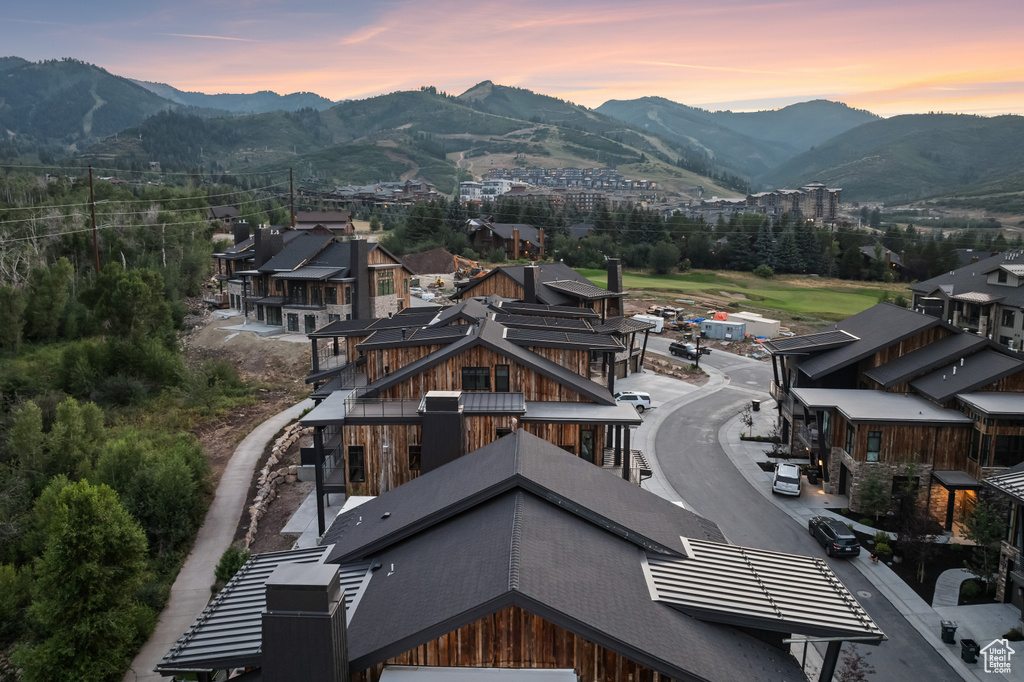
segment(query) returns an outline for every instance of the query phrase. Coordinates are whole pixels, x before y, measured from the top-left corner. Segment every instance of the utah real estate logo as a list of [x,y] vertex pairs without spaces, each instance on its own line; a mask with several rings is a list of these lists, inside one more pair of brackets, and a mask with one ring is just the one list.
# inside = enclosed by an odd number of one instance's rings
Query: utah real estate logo
[[1011,670],[1011,663],[1010,658],[1016,652],[1009,645],[1007,639],[995,639],[979,651],[984,658],[984,673],[1010,674]]

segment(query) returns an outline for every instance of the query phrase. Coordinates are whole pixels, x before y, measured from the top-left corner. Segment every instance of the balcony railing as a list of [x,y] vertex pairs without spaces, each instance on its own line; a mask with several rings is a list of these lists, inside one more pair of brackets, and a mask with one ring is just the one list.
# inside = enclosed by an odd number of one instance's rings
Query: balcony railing
[[293,292],[288,295],[283,297],[282,307],[326,308],[318,292],[312,295],[308,294]]
[[360,389],[356,389],[344,402],[346,419],[353,418],[361,418],[384,419],[418,417],[421,400],[417,399],[409,400],[365,397]]

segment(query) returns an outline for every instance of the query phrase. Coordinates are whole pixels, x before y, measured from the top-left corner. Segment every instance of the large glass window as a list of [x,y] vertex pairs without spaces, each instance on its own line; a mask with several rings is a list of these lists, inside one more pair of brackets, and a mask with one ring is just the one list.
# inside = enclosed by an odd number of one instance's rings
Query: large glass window
[[287,327],[288,331],[293,332],[298,332],[299,330],[298,314],[294,313],[287,313]]
[[408,449],[408,458],[409,462],[408,464],[410,471],[419,471],[421,467],[421,445],[410,445]]
[[851,424],[847,426],[845,448],[847,453],[852,457],[854,453],[853,451],[854,449],[856,433],[854,428]]
[[978,462],[979,450],[980,432],[975,429],[972,429],[968,455],[970,460]]
[[878,462],[879,458],[881,442],[881,431],[868,431],[866,461],[871,462]]
[[325,287],[325,296],[326,304],[333,305],[337,304],[337,288],[333,286]]
[[282,312],[280,307],[266,307],[266,324],[271,325],[278,326],[282,325]]
[[999,467],[1012,467],[1024,461],[1024,437],[1020,436],[996,436],[993,457],[992,466]]
[[390,270],[381,270],[377,272],[377,296],[390,295],[395,293],[394,284],[394,273]]
[[348,447],[348,465],[349,481],[354,482],[365,482],[365,462],[364,447],[360,445],[358,446],[354,445]]
[[316,329],[316,319],[315,315],[304,315],[304,323],[305,333],[313,333]]
[[1013,328],[1015,324],[1015,314],[1013,310],[1003,310],[1001,318],[1003,328],[1004,327],[1008,327]]
[[510,365],[495,365],[495,392],[508,392],[510,389]]
[[490,369],[487,367],[464,367],[462,370],[462,390],[481,390],[485,391],[490,390]]

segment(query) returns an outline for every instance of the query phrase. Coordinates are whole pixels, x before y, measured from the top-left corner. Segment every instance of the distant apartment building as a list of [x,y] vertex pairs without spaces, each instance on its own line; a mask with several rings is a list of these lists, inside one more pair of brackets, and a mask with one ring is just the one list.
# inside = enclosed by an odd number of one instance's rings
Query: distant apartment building
[[836,222],[841,201],[841,188],[829,188],[822,183],[814,182],[796,189],[781,189],[750,194],[743,198],[713,198],[688,207],[683,211],[692,219],[702,218],[709,223],[715,221],[720,217],[727,219],[734,214],[753,213],[776,217],[786,214],[801,215],[806,219],[829,223]]

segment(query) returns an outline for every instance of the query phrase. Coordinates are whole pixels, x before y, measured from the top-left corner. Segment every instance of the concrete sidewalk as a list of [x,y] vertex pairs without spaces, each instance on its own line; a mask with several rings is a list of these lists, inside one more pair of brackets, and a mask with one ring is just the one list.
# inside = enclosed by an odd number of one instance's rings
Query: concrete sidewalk
[[255,471],[255,467],[267,444],[279,430],[295,419],[306,409],[313,406],[313,400],[307,399],[268,419],[254,428],[236,448],[223,473],[211,505],[197,536],[192,550],[173,584],[169,600],[160,615],[155,631],[134,660],[123,681],[145,680],[153,682],[166,679],[152,671],[162,658],[200,615],[210,600],[215,568],[223,553],[232,542],[242,514],[247,502],[246,497]]
[[[959,640],[963,638],[975,639],[982,647],[1017,625],[1019,612],[1010,604],[998,604],[974,606],[951,606],[935,608],[928,604],[885,564],[871,562],[867,553],[848,559],[902,615],[963,679],[969,681],[1024,680],[1024,659],[1008,674],[985,673],[982,658],[975,665],[962,662]],[[849,504],[844,496],[823,493],[822,485],[813,486],[805,483],[801,497],[781,497],[771,493],[771,474],[760,469],[755,463],[769,459],[763,454],[767,444],[741,440],[741,433],[745,428],[738,415],[723,425],[719,432],[719,440],[724,450],[738,470],[754,488],[804,527],[810,517],[821,514],[832,515],[846,523],[850,520],[836,512]],[[756,412],[753,433],[762,435],[770,432],[777,416],[773,409]],[[957,645],[942,643],[940,624],[944,619],[958,622]],[[874,533],[875,529],[854,524],[862,532]]]

